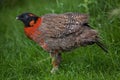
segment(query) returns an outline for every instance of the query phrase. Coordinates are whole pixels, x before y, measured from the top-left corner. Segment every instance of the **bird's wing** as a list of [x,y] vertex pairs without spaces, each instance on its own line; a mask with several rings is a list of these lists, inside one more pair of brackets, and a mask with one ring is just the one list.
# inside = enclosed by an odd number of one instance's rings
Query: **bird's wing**
[[88,22],[88,15],[84,14],[76,13],[66,13],[62,14],[50,14],[42,16],[42,18],[43,18],[41,27],[38,29],[41,30],[44,34],[44,36],[57,38],[59,37],[63,37],[67,36],[71,34],[80,31],[78,32],[82,31],[82,26],[87,24]]

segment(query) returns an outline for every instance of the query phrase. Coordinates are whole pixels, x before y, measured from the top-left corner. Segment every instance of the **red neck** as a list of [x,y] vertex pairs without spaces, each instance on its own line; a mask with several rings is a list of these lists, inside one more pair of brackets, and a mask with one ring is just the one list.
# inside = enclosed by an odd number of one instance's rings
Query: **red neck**
[[41,20],[43,19],[39,18],[38,18],[37,22],[31,27],[25,27],[24,29],[25,33],[28,37],[32,37],[30,36],[33,35],[37,28],[41,25]]

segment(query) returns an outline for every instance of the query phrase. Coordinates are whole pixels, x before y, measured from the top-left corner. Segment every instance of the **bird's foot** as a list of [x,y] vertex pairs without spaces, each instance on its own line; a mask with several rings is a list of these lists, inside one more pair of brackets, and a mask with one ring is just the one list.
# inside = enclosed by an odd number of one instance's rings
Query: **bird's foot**
[[51,73],[54,74],[58,71],[58,67],[54,67],[53,69],[52,67]]

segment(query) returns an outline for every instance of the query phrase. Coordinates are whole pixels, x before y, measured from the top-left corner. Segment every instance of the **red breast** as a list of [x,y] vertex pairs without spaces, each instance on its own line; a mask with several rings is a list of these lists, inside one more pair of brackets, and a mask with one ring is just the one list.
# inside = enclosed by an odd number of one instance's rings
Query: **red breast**
[[[41,24],[42,23],[42,19],[40,17],[35,24],[34,21],[30,21],[29,25],[33,27],[25,27],[24,29],[25,33],[28,37],[36,42],[40,45],[41,45],[42,48],[46,50],[48,50],[48,46],[47,45],[44,41],[44,39],[37,40],[37,38],[41,33],[38,29],[38,28]],[[41,42],[38,42],[39,41]]]
[[[29,24],[33,26],[31,27],[25,27],[24,30],[26,35],[30,38],[33,38],[30,36],[34,35],[34,34],[38,28],[41,24],[42,23],[42,19],[40,18],[39,17],[36,23],[33,22],[35,21],[31,21]],[[40,32],[39,31],[39,33],[40,33]]]

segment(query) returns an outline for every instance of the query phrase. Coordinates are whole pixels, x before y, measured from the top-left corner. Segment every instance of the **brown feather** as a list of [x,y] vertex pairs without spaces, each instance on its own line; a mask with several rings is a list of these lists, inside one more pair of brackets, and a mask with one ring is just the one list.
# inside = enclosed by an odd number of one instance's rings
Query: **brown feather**
[[38,30],[42,33],[37,37],[36,43],[37,42],[41,41],[40,40],[40,39],[44,39],[45,42],[49,48],[50,51],[58,50],[61,51],[65,51],[70,50],[77,47],[92,44],[94,43],[96,38],[97,38],[97,34],[98,35],[96,31],[92,29],[89,26],[83,25],[88,23],[88,15],[76,13],[66,13],[64,14],[49,14],[42,16],[42,23],[39,28]]

